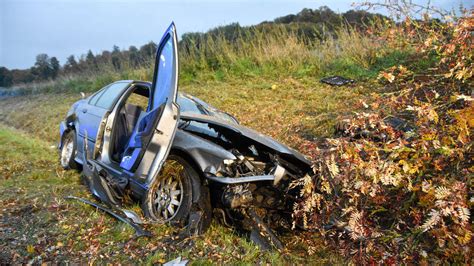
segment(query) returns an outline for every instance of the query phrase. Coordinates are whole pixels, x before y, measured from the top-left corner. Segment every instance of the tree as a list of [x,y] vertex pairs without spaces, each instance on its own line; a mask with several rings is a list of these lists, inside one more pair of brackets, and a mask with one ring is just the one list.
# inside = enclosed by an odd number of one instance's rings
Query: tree
[[101,57],[97,57],[98,64],[103,65],[110,65],[111,61],[111,52],[107,50],[104,50],[100,56]]
[[344,19],[348,24],[356,26],[363,26],[364,24],[368,24],[371,22],[379,20],[379,21],[388,20],[390,19],[380,14],[378,14],[370,13],[364,10],[349,10],[342,15]]
[[279,23],[288,24],[294,22],[297,16],[293,14],[289,14],[291,15],[288,15],[281,17],[275,19],[274,21],[275,23]]
[[56,57],[52,57],[50,60],[51,73],[51,77],[54,79],[56,78],[59,72],[60,68],[60,64],[57,58]]
[[0,67],[0,87],[8,87],[12,85],[13,81],[12,77],[12,73],[5,67]]
[[31,67],[31,68],[23,70],[14,69],[10,71],[12,79],[12,85],[22,83],[27,83],[31,82],[36,78],[33,73],[33,67]]
[[141,58],[147,61],[153,58],[155,55],[157,48],[157,44],[153,43],[155,42],[150,41],[150,42],[140,47],[140,52]]
[[34,67],[32,68],[32,72],[35,77],[36,75],[36,79],[41,80],[45,80],[52,76],[52,69],[50,63],[50,59],[48,55],[46,54],[40,54],[36,56],[36,61]]
[[78,65],[76,60],[74,56],[75,55],[70,55],[66,60],[66,62],[64,66],[64,72],[67,73],[73,73],[78,72]]
[[86,56],[86,62],[89,68],[89,69],[93,70],[97,70],[98,68],[98,66],[96,58],[92,52],[93,51],[89,50]]
[[111,61],[112,59],[112,64],[115,70],[120,70],[121,68],[120,51],[119,47],[115,45],[113,47],[112,56]]
[[131,66],[133,67],[137,67],[139,65],[140,61],[140,55],[137,48],[134,46],[130,46],[129,49],[129,61]]
[[60,64],[57,58],[55,57],[51,57],[51,58],[46,54],[41,54],[37,55],[36,60],[34,67],[31,68],[30,73],[34,76],[36,80],[43,80],[52,79],[56,78],[59,72],[60,68]]

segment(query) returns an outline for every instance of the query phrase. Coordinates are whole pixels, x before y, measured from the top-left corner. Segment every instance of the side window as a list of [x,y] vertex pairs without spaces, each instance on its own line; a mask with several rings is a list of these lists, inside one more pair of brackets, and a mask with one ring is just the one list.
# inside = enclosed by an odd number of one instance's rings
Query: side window
[[90,98],[89,103],[89,104],[94,105],[98,102],[97,101],[104,92],[110,85],[108,85],[106,86],[101,89]]
[[119,83],[114,83],[104,89],[104,91],[98,94],[99,96],[95,102],[93,102],[91,98],[91,100],[90,104],[92,104],[98,107],[106,109],[110,109],[118,97],[123,91],[128,84],[129,83],[123,82],[117,82]]
[[160,106],[167,98],[170,91],[170,87],[173,86],[175,63],[175,49],[172,36],[168,35],[166,42],[165,42],[159,55],[157,55],[157,64],[156,68],[157,73],[155,73],[156,77],[153,99],[153,108]]

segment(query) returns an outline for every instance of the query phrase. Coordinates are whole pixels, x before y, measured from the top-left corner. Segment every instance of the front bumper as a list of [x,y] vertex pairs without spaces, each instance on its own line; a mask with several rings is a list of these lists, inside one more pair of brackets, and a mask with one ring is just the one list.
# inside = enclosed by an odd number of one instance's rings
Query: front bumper
[[227,177],[217,176],[207,173],[205,175],[206,178],[211,180],[215,182],[226,184],[237,184],[253,182],[266,181],[273,181],[273,185],[277,185],[288,173],[284,167],[278,165],[275,169],[271,174],[265,175],[252,176],[236,177]]

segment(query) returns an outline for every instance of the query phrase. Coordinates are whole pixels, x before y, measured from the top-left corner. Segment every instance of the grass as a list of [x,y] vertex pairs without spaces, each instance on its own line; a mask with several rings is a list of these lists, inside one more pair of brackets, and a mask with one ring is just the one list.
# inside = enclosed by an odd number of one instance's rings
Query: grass
[[245,238],[238,235],[231,229],[215,223],[205,235],[179,241],[175,240],[178,230],[167,225],[148,225],[147,228],[153,232],[153,238],[133,239],[133,230],[126,225],[90,207],[74,201],[68,201],[63,198],[68,195],[90,198],[89,194],[80,181],[80,175],[73,171],[64,171],[58,166],[56,150],[48,142],[33,137],[10,127],[0,126],[0,154],[8,155],[0,157],[0,204],[2,208],[0,215],[0,263],[7,263],[14,260],[18,263],[33,263],[37,264],[55,261],[78,263],[89,261],[99,263],[111,262],[130,263],[145,263],[150,264],[163,263],[179,256],[190,260],[197,264],[227,263],[238,264],[262,263],[287,264],[293,261],[314,261],[324,263],[336,262],[341,259],[329,251],[306,258],[286,251],[282,254],[275,252],[263,252],[256,246]]
[[[369,82],[357,84],[352,87],[333,87],[322,84],[316,79],[311,77],[296,78],[290,77],[272,79],[261,77],[243,80],[237,79],[222,81],[203,81],[181,86],[179,89],[202,99],[223,110],[233,114],[245,125],[277,139],[295,148],[300,148],[299,145],[305,140],[310,140],[316,137],[330,136],[337,116],[353,111],[360,100],[369,96],[374,90]],[[58,94],[48,94],[30,95],[26,97],[20,96],[0,99],[0,122],[32,134],[37,137],[53,144],[58,139],[58,126],[72,103],[80,98],[79,93],[60,93]]]

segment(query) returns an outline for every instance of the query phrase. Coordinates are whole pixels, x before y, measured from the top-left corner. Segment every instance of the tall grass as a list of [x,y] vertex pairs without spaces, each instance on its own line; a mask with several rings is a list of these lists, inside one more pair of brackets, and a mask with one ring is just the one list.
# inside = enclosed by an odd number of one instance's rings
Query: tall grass
[[343,58],[349,59],[354,63],[368,69],[374,64],[378,53],[381,55],[385,53],[383,43],[374,40],[374,38],[350,27],[341,27],[321,41],[317,39],[312,40],[301,34],[280,25],[276,25],[271,28],[249,28],[238,32],[236,36],[230,39],[221,32],[215,35],[202,35],[182,46],[180,52],[181,65],[184,72],[196,75],[196,70],[207,72],[211,71],[222,71],[227,74],[240,75],[262,74],[271,76],[278,75],[293,75],[304,74],[319,75],[324,74],[328,65],[338,59]]
[[[385,43],[374,36],[348,26],[343,26],[329,33],[322,33],[324,40],[310,38],[301,33],[278,24],[274,24],[270,27],[251,27],[242,29],[230,37],[221,32],[213,34],[202,34],[184,42],[180,42],[179,48],[180,64],[180,84],[188,84],[192,82],[213,79],[221,80],[241,78],[264,77],[272,78],[284,76],[292,76],[297,77],[308,76],[317,78],[331,74],[337,74],[360,79],[375,76],[373,68],[380,68],[379,64],[385,56],[392,52]],[[79,74],[72,76],[61,76],[52,82],[35,83],[20,85],[16,89],[0,90],[0,96],[6,93],[23,94],[45,92],[84,91],[93,91],[115,80],[121,79],[152,80],[153,58],[145,58],[138,67],[132,67],[127,58],[122,58],[120,71],[115,70],[111,63],[103,63],[93,70],[86,70]]]

